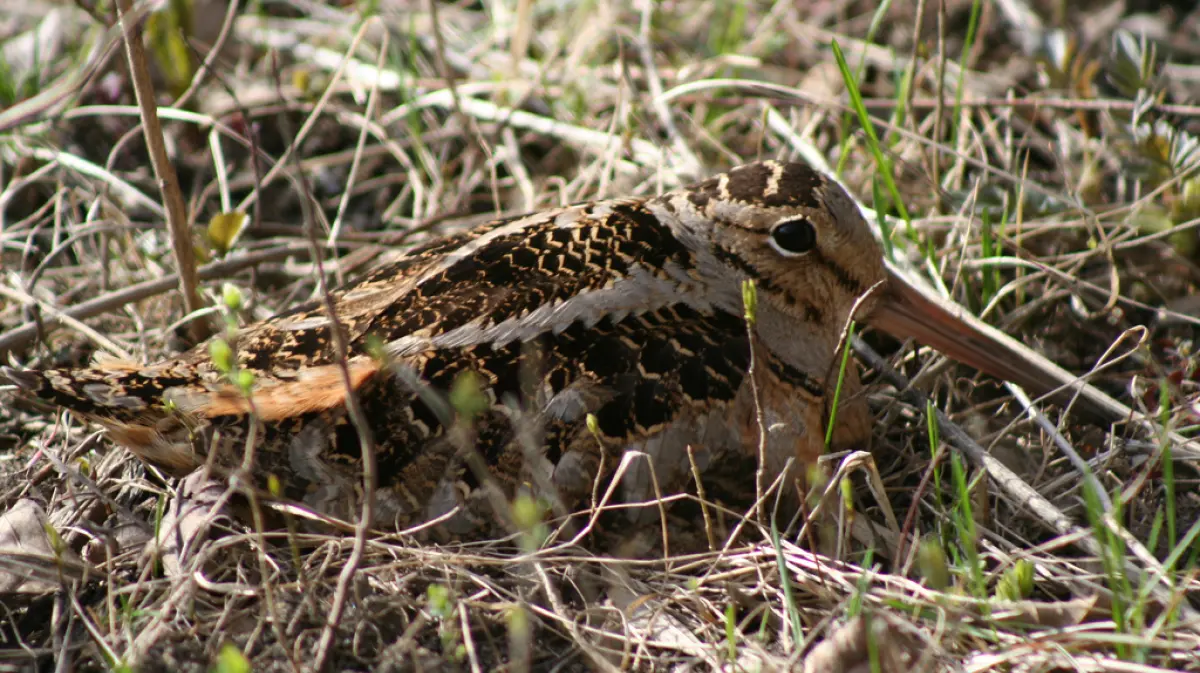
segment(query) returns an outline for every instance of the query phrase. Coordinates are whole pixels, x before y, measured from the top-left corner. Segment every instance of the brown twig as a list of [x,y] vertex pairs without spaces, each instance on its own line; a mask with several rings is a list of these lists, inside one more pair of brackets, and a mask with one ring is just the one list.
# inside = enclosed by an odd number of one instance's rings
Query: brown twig
[[[130,303],[168,292],[180,282],[178,273],[138,283],[118,291],[109,293],[63,310],[61,315],[81,320],[103,314]],[[298,254],[308,254],[307,246],[296,244],[287,244],[281,246],[229,258],[206,265],[198,270],[197,277],[201,280],[211,280],[224,277],[259,264],[282,260]],[[38,325],[26,324],[0,335],[0,358],[27,346],[38,338]],[[48,328],[55,326],[56,320],[47,320],[44,326]]]
[[[445,57],[446,47],[441,28],[437,0],[429,0],[428,5],[435,44],[435,62],[450,94],[454,111],[456,115],[464,125],[467,137],[471,140],[471,146],[487,161],[491,175],[492,194],[495,208],[497,212],[502,210],[500,197],[496,186],[498,178],[494,162],[492,162],[492,152],[479,129],[474,117],[465,113],[457,90],[455,78]],[[456,208],[462,204],[456,204]]]
[[[938,423],[945,440],[973,464],[985,470],[991,479],[1017,503],[1036,516],[1039,521],[1060,535],[1069,536],[1089,554],[1099,557],[1104,553],[1095,536],[1082,529],[1050,501],[994,456],[989,453],[939,409],[935,409]],[[856,338],[854,344],[856,352],[870,366],[880,373],[881,378],[899,390],[899,395],[908,403],[919,409],[927,409],[927,399],[923,393],[912,387],[904,376],[893,370],[886,360],[860,338]],[[1175,590],[1173,584],[1161,566],[1149,569],[1139,568],[1128,558],[1123,559],[1128,578],[1162,579],[1148,593],[1164,606],[1170,606],[1175,602],[1172,595]],[[1186,603],[1180,603],[1178,608],[1182,617],[1193,625],[1200,624],[1200,612]],[[1121,528],[1120,532],[1128,544],[1136,541]],[[1109,526],[1116,526],[1116,522],[1109,520]]]
[[[141,112],[144,135],[153,170],[157,178],[166,209],[168,226],[171,235],[174,254],[179,274],[179,285],[184,301],[186,311],[190,316],[203,308],[198,290],[198,279],[195,254],[188,226],[185,206],[175,170],[168,156],[158,115],[154,89],[150,76],[145,53],[141,25],[130,16],[133,8],[131,0],[117,0],[118,17],[124,31],[127,58],[136,98]],[[203,340],[211,333],[205,321],[193,320],[189,322],[189,335],[196,343]]]
[[[362,499],[359,519],[356,525],[351,553],[339,575],[332,601],[314,656],[314,670],[322,670],[337,633],[337,628],[349,596],[352,581],[365,556],[366,538],[375,517],[375,500],[377,480],[376,449],[373,435],[350,375],[348,360],[349,356],[349,345],[326,279],[323,263],[322,247],[316,231],[316,214],[312,211],[315,198],[300,167],[296,152],[291,152],[288,157],[296,169],[297,179],[303,190],[300,202],[308,245],[312,255],[322,304],[332,326],[330,333],[336,361],[346,393],[345,404],[349,418],[359,440],[362,463]],[[367,109],[368,117],[375,109],[378,97],[378,84],[371,88]],[[377,67],[381,67],[384,56],[388,53],[386,32],[384,34]],[[283,77],[277,69],[273,74],[277,88]],[[286,131],[286,118],[281,118]]]

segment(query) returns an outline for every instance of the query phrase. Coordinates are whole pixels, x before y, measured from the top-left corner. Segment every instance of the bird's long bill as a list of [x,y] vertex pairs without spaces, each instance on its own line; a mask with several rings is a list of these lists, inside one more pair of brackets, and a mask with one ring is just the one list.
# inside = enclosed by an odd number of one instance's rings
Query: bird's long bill
[[[923,292],[906,281],[890,269],[888,288],[867,320],[869,324],[902,339],[910,338],[936,349],[949,357],[989,374],[1017,384],[1036,396],[1057,391],[1061,393],[1053,398],[1061,403],[1071,400],[1072,395],[1080,385],[1072,375],[956,306]],[[1108,420],[1119,413],[1118,403],[1089,386],[1090,390],[1081,390],[1077,406]]]

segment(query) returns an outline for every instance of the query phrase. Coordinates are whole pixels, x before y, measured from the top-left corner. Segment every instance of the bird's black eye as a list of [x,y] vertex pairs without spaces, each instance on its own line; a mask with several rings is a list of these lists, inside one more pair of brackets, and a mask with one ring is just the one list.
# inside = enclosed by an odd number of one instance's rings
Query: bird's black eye
[[778,223],[772,230],[770,242],[779,253],[785,256],[796,256],[805,254],[816,247],[816,233],[812,224],[805,218],[797,218]]

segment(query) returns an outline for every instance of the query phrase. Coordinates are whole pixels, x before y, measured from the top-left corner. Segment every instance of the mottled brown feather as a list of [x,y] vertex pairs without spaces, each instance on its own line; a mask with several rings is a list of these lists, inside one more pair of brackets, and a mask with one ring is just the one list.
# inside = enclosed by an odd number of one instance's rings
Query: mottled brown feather
[[[757,457],[760,432],[747,372],[754,344],[759,396],[769,423],[768,458],[775,473],[790,459],[806,466],[822,452],[833,351],[856,297],[883,279],[879,248],[842,189],[803,163],[766,162],[744,166],[663,197],[596,202],[495,221],[427,244],[331,293],[341,327],[350,345],[349,383],[364,405],[378,452],[381,520],[402,526],[461,507],[469,524],[446,523],[451,532],[466,532],[490,516],[470,503],[479,484],[447,429],[454,416],[444,394],[465,371],[477,375],[490,406],[470,426],[471,444],[509,494],[526,484],[552,482],[572,507],[589,493],[603,456],[631,448],[650,451],[676,489],[691,476],[680,467],[686,445],[700,451],[703,463],[718,464],[723,451]],[[254,375],[250,400],[212,362],[207,344],[155,366],[113,361],[82,370],[6,371],[22,390],[96,421],[141,458],[178,474],[208,461],[220,470],[240,465],[254,414],[257,476],[278,476],[285,496],[337,515],[353,516],[361,446],[345,412],[346,390],[333,347],[330,321],[321,302],[311,302],[242,329],[235,342],[236,367]],[[861,442],[869,438],[869,418],[856,372],[849,372],[835,442]],[[812,222],[819,247],[795,258],[782,257],[768,241],[773,223],[788,218]],[[746,277],[758,286],[760,315],[750,331],[742,311],[740,282]],[[377,338],[393,360],[385,364],[371,346]],[[521,423],[532,424],[533,434],[519,432]],[[741,477],[752,490],[755,475]]]

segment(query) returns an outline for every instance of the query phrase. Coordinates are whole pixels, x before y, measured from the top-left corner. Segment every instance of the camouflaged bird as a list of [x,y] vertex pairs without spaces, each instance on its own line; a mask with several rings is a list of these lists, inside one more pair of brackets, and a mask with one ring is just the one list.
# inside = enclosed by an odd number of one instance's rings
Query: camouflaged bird
[[[888,280],[878,243],[845,190],[804,163],[752,163],[661,197],[592,202],[493,222],[416,248],[398,261],[332,293],[336,315],[349,346],[348,377],[368,419],[378,459],[377,524],[401,527],[440,517],[449,532],[466,535],[495,515],[479,501],[480,475],[466,468],[466,455],[478,455],[507,496],[528,485],[547,484],[568,508],[578,507],[628,450],[645,452],[654,462],[634,461],[619,486],[626,502],[653,498],[652,476],[664,494],[682,489],[691,477],[689,446],[701,473],[734,457],[756,465],[764,430],[765,475],[771,481],[790,465],[811,466],[825,449],[825,426],[836,376],[835,351],[855,306],[862,317],[889,312],[876,298]],[[110,364],[81,370],[6,371],[22,389],[104,426],[111,437],[151,464],[181,476],[207,462],[226,471],[242,463],[250,415],[256,417],[254,475],[278,477],[285,497],[327,514],[353,518],[361,491],[360,441],[346,410],[347,391],[331,339],[331,318],[318,301],[244,328],[235,342],[237,367],[254,375],[248,399],[213,362],[207,344],[156,365]],[[833,443],[842,446],[866,445],[872,422],[852,368],[843,387]],[[470,371],[487,403],[471,425],[473,454],[453,439],[454,407],[445,403],[445,392]],[[748,278],[757,286],[757,312],[748,330],[741,287]],[[920,312],[891,311],[891,328],[916,330]],[[742,478],[753,494],[753,469]]]

